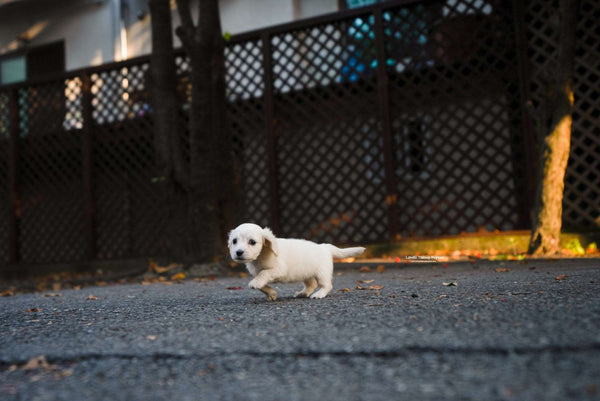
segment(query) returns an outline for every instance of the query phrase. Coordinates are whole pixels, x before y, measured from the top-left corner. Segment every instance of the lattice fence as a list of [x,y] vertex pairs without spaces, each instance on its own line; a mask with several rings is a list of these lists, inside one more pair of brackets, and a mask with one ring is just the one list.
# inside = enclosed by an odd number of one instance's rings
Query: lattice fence
[[155,162],[153,133],[148,96],[145,85],[145,73],[148,68],[148,62],[107,71],[100,71],[91,75],[91,84],[94,130],[94,143],[93,150],[97,245],[97,256],[102,259],[121,257],[130,257],[147,254],[160,254],[165,252],[164,236],[166,220],[166,209],[164,203],[164,195],[160,190],[160,179]]
[[239,160],[243,175],[242,185],[244,216],[243,220],[251,220],[264,226],[270,224],[271,220],[270,195],[270,177],[264,100],[265,92],[265,78],[263,54],[263,43],[258,39],[239,42],[232,42],[226,49],[226,97],[228,101],[227,116],[234,140],[234,150]]
[[73,131],[64,131],[63,124],[65,112],[65,83],[60,81],[51,83],[25,87],[18,91],[20,145],[19,146],[20,157],[18,163],[19,199],[19,240],[21,261],[25,263],[39,263],[80,260],[85,256],[85,239],[83,221],[81,136]]
[[[399,237],[456,234],[464,231],[528,229],[533,187],[530,177],[537,161],[532,155],[533,130],[523,121],[525,103],[540,104],[556,48],[556,1],[503,2],[495,0],[449,0],[386,3],[234,37],[226,46],[227,117],[241,174],[244,220],[274,227],[278,235],[341,243],[376,242]],[[168,212],[154,153],[152,110],[145,80],[150,60],[145,58],[74,72],[53,81],[0,88],[0,184],[6,189],[0,203],[0,263],[39,263],[170,255],[166,239]],[[600,67],[600,8],[596,1],[583,0],[579,14],[574,127],[571,158],[566,177],[564,224],[597,228],[600,211],[600,107],[597,102]],[[181,126],[186,127],[190,103],[189,60],[180,53],[176,58]],[[178,132],[184,152],[189,149],[187,132]],[[16,104],[18,112],[11,115],[11,104]],[[12,195],[19,201],[11,206]]]
[[9,182],[9,139],[11,126],[10,121],[9,96],[8,92],[0,92],[0,188],[3,188],[0,192],[0,265],[6,265],[9,261],[9,231],[10,227],[8,219],[10,211],[9,204],[10,195]]
[[[277,141],[277,162],[281,204],[281,231],[287,235],[312,238],[322,241],[340,241],[345,242],[374,241],[385,237],[387,226],[383,175],[382,140],[377,109],[377,83],[364,65],[373,61],[374,28],[367,15],[272,35],[270,42],[273,66],[274,107]],[[362,43],[351,43],[351,32],[357,31],[366,38]]]
[[493,230],[508,230],[525,226],[519,203],[524,184],[520,178],[523,162],[519,112],[518,76],[514,67],[517,63],[511,8],[498,8],[493,2],[475,1],[450,2],[432,2],[394,9],[385,18],[387,72],[391,79],[391,99],[394,158],[398,195],[398,231],[402,236],[456,234],[462,231]]

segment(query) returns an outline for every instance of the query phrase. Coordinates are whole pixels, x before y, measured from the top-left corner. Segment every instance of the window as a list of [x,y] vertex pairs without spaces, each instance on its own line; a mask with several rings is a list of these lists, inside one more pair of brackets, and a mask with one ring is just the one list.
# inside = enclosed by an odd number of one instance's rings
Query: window
[[26,80],[54,74],[58,74],[65,71],[65,60],[64,41],[61,41],[35,47],[21,49],[16,52],[0,57],[0,85],[4,85],[26,81]]
[[0,84],[8,84],[25,81],[26,77],[26,60],[24,56],[18,56],[9,58],[0,61]]

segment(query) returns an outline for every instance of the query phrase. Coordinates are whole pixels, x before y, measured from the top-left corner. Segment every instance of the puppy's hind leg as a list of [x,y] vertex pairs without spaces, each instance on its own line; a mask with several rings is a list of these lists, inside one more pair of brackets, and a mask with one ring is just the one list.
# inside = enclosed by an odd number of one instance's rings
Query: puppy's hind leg
[[324,277],[317,277],[317,281],[320,288],[309,297],[313,299],[318,299],[326,297],[331,290],[332,288],[332,278],[331,276],[328,276]]
[[275,290],[271,287],[267,285],[266,285],[259,289],[259,290],[267,295],[268,300],[271,301],[275,301],[277,298],[277,294]]
[[300,291],[295,292],[295,297],[309,297],[316,288],[317,286],[317,280],[313,277],[304,281],[304,288]]

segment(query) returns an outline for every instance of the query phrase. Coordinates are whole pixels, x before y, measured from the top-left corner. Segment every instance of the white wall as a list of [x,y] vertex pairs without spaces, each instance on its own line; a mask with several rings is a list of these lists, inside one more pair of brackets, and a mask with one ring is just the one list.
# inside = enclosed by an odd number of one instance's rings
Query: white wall
[[18,48],[16,38],[25,33],[30,32],[32,36],[28,46],[34,46],[61,40],[65,40],[66,64],[67,70],[114,61],[115,39],[113,21],[114,8],[111,2],[46,1],[46,2],[26,3],[27,7],[21,7],[21,4],[16,4],[7,10],[0,9],[0,54],[5,54]]
[[[121,45],[119,31],[120,8],[118,5],[120,0],[37,0],[20,2],[0,8],[0,54],[5,54],[18,49],[16,38],[29,30],[32,36],[29,46],[35,46],[59,40],[65,40],[66,62],[66,69],[69,70],[121,60]],[[220,0],[222,31],[234,34],[322,14],[337,11],[337,0]],[[127,58],[148,54],[151,50],[150,17],[144,0],[129,0],[129,7],[127,19]],[[174,28],[179,25],[179,17],[176,10],[172,10]],[[175,47],[181,46],[178,38],[174,35]]]

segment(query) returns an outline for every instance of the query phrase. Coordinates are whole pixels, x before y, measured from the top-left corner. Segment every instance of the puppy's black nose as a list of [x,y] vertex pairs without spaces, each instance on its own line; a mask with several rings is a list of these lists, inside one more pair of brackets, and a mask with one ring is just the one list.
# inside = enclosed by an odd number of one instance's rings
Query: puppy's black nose
[[241,257],[244,252],[243,250],[242,250],[238,250],[237,249],[236,254],[239,258],[240,255]]

